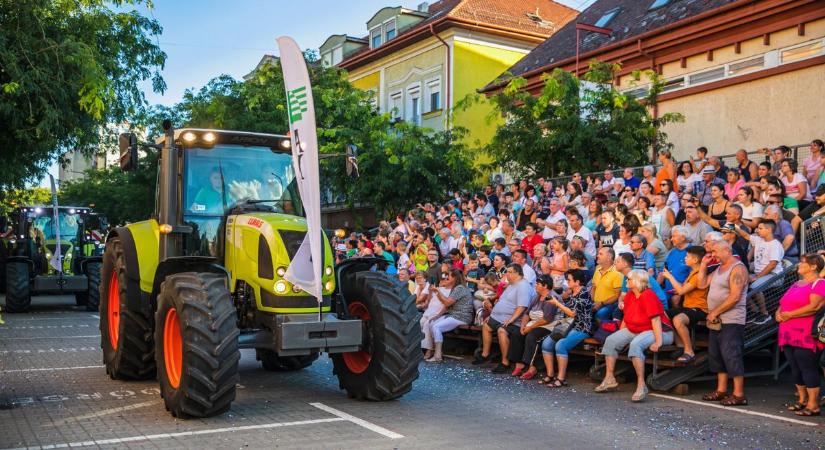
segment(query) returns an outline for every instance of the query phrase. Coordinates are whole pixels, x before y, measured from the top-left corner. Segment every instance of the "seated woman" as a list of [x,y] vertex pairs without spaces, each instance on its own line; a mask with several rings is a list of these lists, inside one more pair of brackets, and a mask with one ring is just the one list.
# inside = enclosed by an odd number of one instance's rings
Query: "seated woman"
[[452,269],[447,274],[446,278],[442,279],[441,286],[451,290],[448,297],[442,291],[434,286],[430,286],[431,301],[438,301],[447,308],[441,317],[429,322],[430,342],[422,342],[422,346],[427,350],[433,350],[432,356],[424,360],[428,362],[443,362],[442,350],[443,340],[443,334],[452,330],[461,325],[469,325],[473,319],[473,298],[471,290],[466,286],[463,273],[457,269]]
[[[568,296],[563,302],[554,298],[550,300],[550,304],[556,307],[564,315],[573,319],[569,327],[565,337],[556,341],[549,336],[544,339],[541,346],[544,362],[546,366],[547,374],[540,382],[554,388],[567,386],[566,374],[569,352],[591,334],[592,328],[592,318],[593,302],[588,292],[584,287],[587,283],[585,272],[581,270],[569,270],[566,275],[569,290],[564,294]],[[558,374],[554,375],[554,354],[558,365]]]
[[628,355],[631,359],[637,376],[637,386],[631,401],[638,402],[643,401],[648,393],[648,389],[645,383],[644,370],[645,350],[656,352],[663,346],[673,343],[673,335],[671,323],[664,311],[663,306],[655,294],[648,286],[649,274],[643,270],[638,269],[629,271],[627,283],[628,291],[623,301],[618,305],[625,315],[619,330],[607,337],[602,350],[606,363],[606,372],[604,380],[594,390],[600,393],[615,389],[618,385],[614,373],[619,350],[629,345]]
[[537,369],[534,364],[537,354],[537,350],[541,340],[552,331],[546,327],[556,315],[556,308],[549,302],[554,298],[552,278],[548,275],[540,275],[536,281],[536,294],[525,314],[522,315],[519,334],[509,335],[508,361],[516,361],[515,368],[511,374],[525,380],[531,379],[537,374]]
[[809,254],[801,257],[797,269],[799,280],[791,286],[779,301],[779,307],[774,316],[779,325],[779,344],[791,368],[797,393],[797,401],[787,409],[800,416],[817,416],[821,414],[819,401],[820,383],[820,375],[817,362],[824,346],[812,333],[817,312],[825,306],[825,283],[819,278],[819,274],[825,267],[825,261],[821,255]]

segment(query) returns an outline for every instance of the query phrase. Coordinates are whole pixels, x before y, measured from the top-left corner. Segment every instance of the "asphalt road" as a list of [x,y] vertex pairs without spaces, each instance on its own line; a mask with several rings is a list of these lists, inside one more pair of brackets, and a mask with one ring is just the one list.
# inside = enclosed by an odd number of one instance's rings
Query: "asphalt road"
[[650,397],[642,404],[631,404],[632,385],[623,385],[617,393],[594,394],[594,384],[586,377],[587,361],[574,365],[569,388],[553,390],[471,366],[467,360],[455,360],[439,365],[424,365],[412,392],[399,400],[380,404],[348,400],[332,375],[330,360],[323,358],[303,372],[272,373],[262,370],[252,351],[244,350],[240,365],[241,385],[230,413],[204,420],[176,420],[165,411],[155,381],[127,382],[110,380],[102,367],[97,314],[76,308],[72,297],[36,297],[30,314],[3,314],[6,324],[0,326],[0,448],[260,448],[568,448],[589,449],[614,448],[783,448],[798,449],[825,448],[825,419],[818,417],[800,419],[785,411],[784,404],[791,400],[792,386],[785,375],[778,383],[769,378],[748,379],[746,387],[752,406],[738,409],[715,407],[699,402],[702,393],[713,388],[708,383],[691,384],[692,395],[682,396]]

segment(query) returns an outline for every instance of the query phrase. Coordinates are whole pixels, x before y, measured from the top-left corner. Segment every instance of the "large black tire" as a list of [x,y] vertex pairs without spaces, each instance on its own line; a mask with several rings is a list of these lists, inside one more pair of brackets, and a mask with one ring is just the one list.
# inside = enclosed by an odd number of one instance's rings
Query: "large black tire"
[[278,372],[299,370],[310,366],[319,356],[318,352],[309,355],[297,356],[289,356],[281,357],[274,351],[266,349],[256,349],[256,359],[262,362],[262,366],[265,370]]
[[350,283],[354,285],[341,287],[348,293],[348,307],[351,315],[365,319],[366,346],[362,352],[333,354],[334,373],[338,376],[340,387],[347,391],[349,397],[363,400],[384,401],[398,398],[411,390],[412,384],[419,376],[419,365],[422,359],[420,347],[422,336],[419,322],[420,314],[416,308],[414,298],[404,285],[382,272],[359,272],[343,278],[342,283]]
[[99,311],[100,293],[100,282],[101,278],[100,273],[102,264],[99,262],[90,262],[86,264],[84,274],[87,278],[87,290],[82,292],[77,292],[75,295],[76,304],[79,306],[85,306],[88,311]]
[[10,313],[18,313],[27,311],[31,303],[30,280],[29,265],[25,262],[12,261],[6,263],[6,277],[7,283],[6,302],[6,306],[5,310]]
[[[129,308],[128,295],[128,282],[122,242],[116,237],[107,242],[104,254],[102,267],[98,274],[97,282],[99,286],[97,301],[99,309],[101,342],[104,363],[108,374],[113,379],[141,380],[154,378],[156,373],[153,337],[154,330],[151,304],[142,305],[138,308]],[[108,325],[113,322],[113,328]],[[101,284],[101,279],[106,281]]]
[[237,315],[223,275],[208,273],[185,272],[168,276],[162,284],[158,298],[158,308],[156,313],[155,354],[161,391],[167,410],[175,417],[211,417],[227,411],[235,397],[240,355],[238,340]]

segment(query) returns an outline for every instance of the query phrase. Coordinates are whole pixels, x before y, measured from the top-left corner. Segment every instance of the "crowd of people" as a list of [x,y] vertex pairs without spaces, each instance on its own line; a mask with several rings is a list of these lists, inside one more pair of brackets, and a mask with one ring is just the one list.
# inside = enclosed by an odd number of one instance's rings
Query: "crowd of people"
[[[526,179],[507,185],[489,185],[475,195],[456,193],[443,204],[423,203],[391,223],[383,222],[372,235],[355,233],[338,244],[338,258],[373,256],[387,260],[386,269],[408,285],[422,314],[423,349],[427,363],[443,362],[444,334],[462,325],[480,325],[482,345],[472,364],[495,364],[491,371],[557,388],[567,387],[567,363],[570,352],[588,338],[597,340],[606,362],[606,374],[595,392],[607,392],[619,386],[613,372],[620,354],[631,360],[638,377],[632,401],[643,401],[648,392],[644,377],[646,356],[670,344],[679,347],[678,364],[693,364],[697,353],[690,331],[707,327],[707,361],[719,385],[702,399],[728,406],[748,405],[744,389],[744,345],[746,328],[778,326],[780,345],[792,369],[798,396],[787,408],[802,416],[819,415],[819,387],[825,362],[822,351],[825,331],[818,328],[825,309],[824,256],[800,253],[799,229],[805,219],[825,214],[825,154],[822,140],[813,140],[809,155],[797,162],[786,145],[752,154],[739,150],[731,167],[702,147],[686,161],[676,162],[666,149],[658,153],[658,165],[645,167],[638,178],[632,169],[584,177],[578,172],[562,186],[542,177],[533,184]],[[761,293],[783,283],[777,275],[795,264],[799,278],[775,305]],[[496,340],[501,356],[493,361]]]

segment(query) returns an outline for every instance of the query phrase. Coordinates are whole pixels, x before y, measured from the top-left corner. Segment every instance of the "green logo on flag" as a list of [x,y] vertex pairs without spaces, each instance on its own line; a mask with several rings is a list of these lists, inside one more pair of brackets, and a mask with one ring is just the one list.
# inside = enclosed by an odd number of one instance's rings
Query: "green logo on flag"
[[298,88],[288,92],[288,98],[287,98],[290,121],[295,122],[302,119],[302,114],[308,111],[307,102],[306,86],[302,86]]

